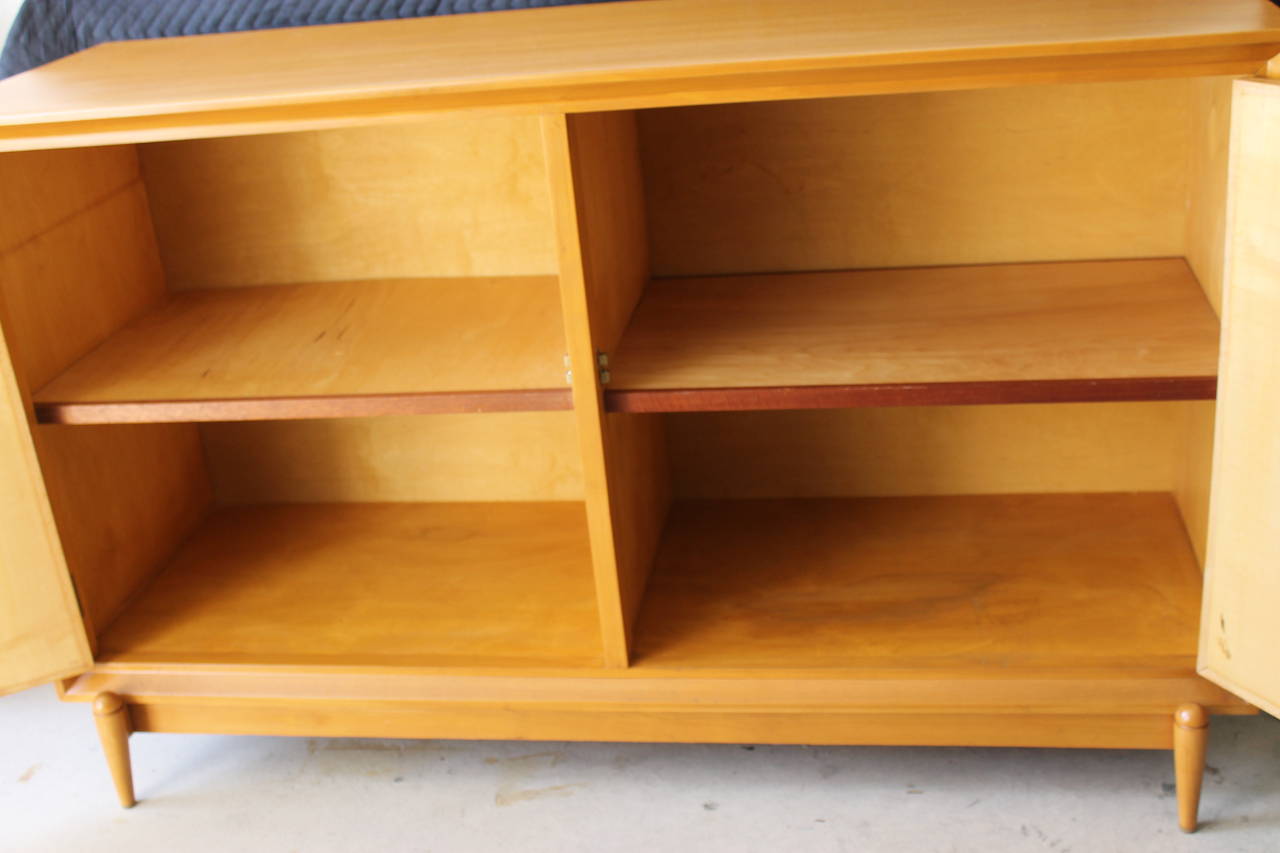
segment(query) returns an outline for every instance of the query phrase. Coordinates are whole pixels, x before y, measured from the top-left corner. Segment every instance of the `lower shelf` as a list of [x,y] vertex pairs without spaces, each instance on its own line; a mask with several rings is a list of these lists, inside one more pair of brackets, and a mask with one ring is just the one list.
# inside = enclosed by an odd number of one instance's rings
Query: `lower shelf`
[[575,504],[284,506],[227,510],[213,518],[105,635],[95,668],[64,687],[68,699],[87,700],[106,690],[127,697],[136,730],[400,737],[1169,748],[1173,709],[1190,701],[1220,713],[1248,713],[1250,706],[1194,673],[1201,577],[1171,497],[1160,493],[685,502],[674,505],[635,631],[632,668],[607,670],[600,661],[582,506]]
[[[877,705],[889,700],[941,705],[954,698],[957,678],[1025,683],[1023,704],[1045,691],[1035,681],[1197,679],[1194,673],[1201,577],[1173,500],[1166,494],[1087,494],[681,502],[673,506],[634,633],[632,669],[612,671],[606,692],[638,690],[679,703],[686,689],[731,703],[769,692],[746,683],[762,677],[779,685],[771,701],[827,702],[834,688],[800,681],[848,679],[847,700]],[[584,700],[568,669],[604,676],[583,506],[575,503],[287,505],[226,509],[214,515],[100,638],[98,661],[105,666],[210,664],[444,668],[458,676],[484,669],[504,669],[532,688],[541,671],[571,681],[535,689]],[[985,687],[966,700],[981,705]],[[694,689],[703,676],[720,683]],[[870,688],[867,680],[899,682]]]
[[169,564],[100,638],[98,659],[103,662],[168,663],[228,663],[486,667],[593,666],[600,664],[600,639],[584,510],[580,503],[412,503],[245,506],[218,511],[189,539]]
[[1202,579],[1175,504],[1166,494],[1087,494],[685,502],[673,507],[635,632],[633,660],[639,669],[916,670],[985,676],[1022,669],[1059,673],[1124,670],[1126,675],[1194,670]]

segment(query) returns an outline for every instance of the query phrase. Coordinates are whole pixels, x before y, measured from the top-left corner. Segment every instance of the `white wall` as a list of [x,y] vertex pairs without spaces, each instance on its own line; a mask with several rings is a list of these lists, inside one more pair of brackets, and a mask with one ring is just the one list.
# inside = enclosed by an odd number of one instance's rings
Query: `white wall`
[[22,4],[23,0],[0,0],[0,47],[6,38],[14,17]]

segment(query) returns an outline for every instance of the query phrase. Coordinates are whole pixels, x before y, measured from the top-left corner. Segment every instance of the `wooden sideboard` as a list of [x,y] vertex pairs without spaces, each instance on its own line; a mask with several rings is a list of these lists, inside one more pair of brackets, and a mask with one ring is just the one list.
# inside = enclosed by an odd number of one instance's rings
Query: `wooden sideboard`
[[973,1],[652,0],[637,2],[102,45],[0,84],[0,687],[58,680],[64,699],[91,702],[122,803],[133,804],[127,736],[136,731],[452,738],[1173,748],[1181,827],[1194,829],[1209,715],[1280,711],[1280,223],[1280,9],[1262,0]]

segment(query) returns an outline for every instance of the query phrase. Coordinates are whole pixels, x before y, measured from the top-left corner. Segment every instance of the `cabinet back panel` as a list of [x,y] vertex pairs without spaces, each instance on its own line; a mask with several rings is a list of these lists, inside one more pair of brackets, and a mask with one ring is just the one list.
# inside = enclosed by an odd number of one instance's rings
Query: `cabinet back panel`
[[684,415],[667,416],[668,440],[676,496],[683,498],[747,498],[1127,491],[1171,491],[1173,484],[1176,442],[1184,411],[1181,402],[897,408]]
[[303,282],[446,276],[554,274],[557,269],[554,232],[539,125],[537,118],[453,118],[402,125],[163,143],[141,146],[141,156],[166,272],[174,288],[249,286]]
[[[30,394],[123,325],[161,300],[165,287],[133,148],[102,148],[11,154],[0,158],[0,237],[0,283],[4,320],[20,384]],[[210,496],[196,428],[188,425],[76,429],[36,427],[34,437],[52,509],[90,637],[113,618],[123,603],[203,514]]]
[[678,275],[1183,255],[1191,94],[1188,80],[1109,84],[1083,84],[653,110],[639,113],[654,273]]
[[303,421],[254,422],[201,425],[217,501],[223,504],[292,502],[551,501],[583,499],[581,464],[572,412],[500,413]]

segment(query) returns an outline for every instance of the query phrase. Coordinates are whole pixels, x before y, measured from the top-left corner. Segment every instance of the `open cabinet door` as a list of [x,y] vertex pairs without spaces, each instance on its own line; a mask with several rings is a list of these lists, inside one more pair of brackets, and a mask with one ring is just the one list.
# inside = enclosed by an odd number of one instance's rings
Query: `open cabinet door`
[[1226,279],[1209,541],[1199,663],[1201,674],[1269,712],[1280,717],[1280,80],[1254,79],[1234,82],[1227,229]]
[[10,692],[60,677],[71,675],[87,669],[92,659],[79,609],[56,530],[32,440],[26,406],[16,382],[8,347],[0,330],[0,693]]

